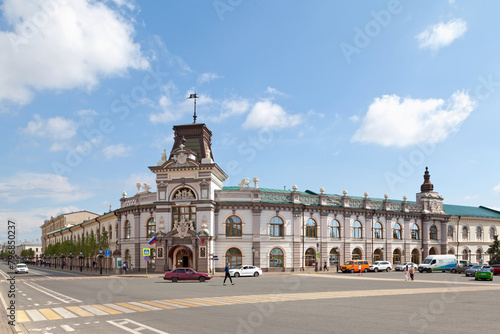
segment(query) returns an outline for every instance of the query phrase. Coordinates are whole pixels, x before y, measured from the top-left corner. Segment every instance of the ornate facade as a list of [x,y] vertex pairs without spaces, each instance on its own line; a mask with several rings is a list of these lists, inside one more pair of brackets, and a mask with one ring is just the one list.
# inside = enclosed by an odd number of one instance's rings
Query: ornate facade
[[[345,190],[342,195],[327,194],[322,187],[319,192],[301,191],[294,185],[291,190],[279,190],[259,187],[259,178],[245,179],[236,187],[222,186],[227,177],[223,170],[215,163],[211,148],[211,132],[203,123],[174,126],[175,140],[170,155],[165,151],[156,165],[148,168],[156,175],[157,192],[150,192],[149,185],[137,183],[138,193],[128,198],[124,192],[119,209],[83,223],[86,229],[102,231],[103,226],[112,232],[110,240],[115,267],[126,261],[137,269],[161,272],[174,267],[188,266],[200,271],[222,271],[227,261],[233,266],[251,263],[268,271],[288,271],[313,270],[315,266],[322,267],[325,261],[332,266],[350,259],[387,260],[394,263],[413,262],[420,263],[428,254],[455,254],[458,258],[478,262],[486,262],[489,258],[485,252],[500,227],[500,212],[484,207],[446,205],[441,195],[435,191],[426,167],[424,181],[414,201],[389,199],[387,195],[382,199],[370,198],[366,192],[363,197],[349,196]],[[72,227],[69,232],[57,231],[44,234],[49,243],[71,232]],[[149,261],[145,261],[142,252],[144,248],[151,248]],[[159,241],[150,246],[147,242],[154,237]]]

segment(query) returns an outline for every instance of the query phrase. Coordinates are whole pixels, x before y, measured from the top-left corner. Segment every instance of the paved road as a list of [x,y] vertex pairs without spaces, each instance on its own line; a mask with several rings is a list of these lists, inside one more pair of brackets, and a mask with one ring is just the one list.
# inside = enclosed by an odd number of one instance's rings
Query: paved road
[[[362,275],[328,273],[323,274],[266,275],[256,278],[238,278],[235,285],[223,286],[221,278],[217,277],[205,283],[193,282],[170,283],[154,276],[149,278],[94,277],[33,267],[28,275],[16,275],[16,308],[18,321],[26,333],[54,334],[59,333],[179,333],[302,333],[306,332],[327,333],[435,333],[458,333],[476,331],[479,327],[483,333],[498,333],[497,313],[500,306],[500,276],[492,282],[478,282],[464,276],[446,273],[416,274],[416,282],[404,282],[402,273],[369,273]],[[6,302],[10,302],[7,293],[9,285],[4,279],[0,285],[0,290]],[[10,276],[12,273],[3,262],[0,266],[0,275]]]

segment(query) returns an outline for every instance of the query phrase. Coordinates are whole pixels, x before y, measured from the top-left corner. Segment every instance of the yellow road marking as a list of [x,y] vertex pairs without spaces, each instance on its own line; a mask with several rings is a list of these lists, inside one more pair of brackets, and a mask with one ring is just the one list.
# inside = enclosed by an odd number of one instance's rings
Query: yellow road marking
[[201,305],[192,304],[190,303],[186,303],[178,301],[170,300],[162,300],[164,301],[177,304],[191,307],[201,307]]
[[131,304],[125,303],[117,303],[115,304],[124,307],[140,312],[150,311],[150,310],[137,306]]
[[21,311],[17,311],[17,322],[20,323],[26,322],[30,322],[30,320],[25,311],[19,310]]
[[141,301],[141,303],[147,304],[153,306],[165,309],[177,309],[176,307],[170,306],[163,304],[158,303],[150,301]]
[[123,313],[119,311],[108,307],[103,305],[91,305],[94,307],[110,314],[121,314]]
[[46,308],[44,309],[39,309],[38,311],[44,315],[48,320],[55,320],[62,319],[62,317],[56,313],[51,309]]
[[188,298],[182,300],[197,302],[207,304],[220,306],[218,305],[226,305],[224,304],[211,301],[208,301],[204,299],[203,300],[199,300]]
[[82,317],[88,317],[93,316],[95,315],[77,306],[68,306],[67,309],[78,315]]

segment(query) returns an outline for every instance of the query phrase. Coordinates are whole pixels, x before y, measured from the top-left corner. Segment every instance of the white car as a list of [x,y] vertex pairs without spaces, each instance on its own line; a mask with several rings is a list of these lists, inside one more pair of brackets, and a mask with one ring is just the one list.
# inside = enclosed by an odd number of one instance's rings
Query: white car
[[27,265],[23,263],[20,263],[16,265],[15,273],[17,274],[20,273],[28,273],[29,271],[28,267]]
[[386,271],[388,272],[392,270],[392,266],[390,262],[384,261],[376,261],[370,265],[369,270],[372,271],[378,272],[379,271]]
[[229,271],[230,275],[234,277],[247,276],[252,276],[257,277],[262,274],[262,269],[258,267],[249,265],[245,265],[235,269],[230,269]]

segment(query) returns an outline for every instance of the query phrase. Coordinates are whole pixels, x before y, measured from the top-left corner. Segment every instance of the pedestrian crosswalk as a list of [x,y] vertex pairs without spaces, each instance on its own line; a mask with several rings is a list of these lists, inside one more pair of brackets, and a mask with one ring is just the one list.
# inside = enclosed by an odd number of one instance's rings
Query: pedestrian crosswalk
[[368,297],[437,293],[450,292],[466,292],[500,290],[500,286],[463,286],[428,288],[385,289],[377,290],[336,291],[326,292],[296,293],[281,293],[254,295],[240,295],[217,297],[201,297],[191,298],[120,302],[103,304],[71,306],[24,310],[17,311],[17,319],[19,323],[76,318],[85,318],[133,313],[195,308],[200,307],[213,307],[240,304],[267,303],[325,299]]

